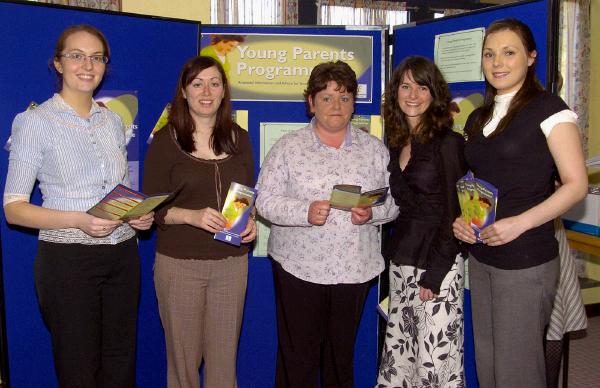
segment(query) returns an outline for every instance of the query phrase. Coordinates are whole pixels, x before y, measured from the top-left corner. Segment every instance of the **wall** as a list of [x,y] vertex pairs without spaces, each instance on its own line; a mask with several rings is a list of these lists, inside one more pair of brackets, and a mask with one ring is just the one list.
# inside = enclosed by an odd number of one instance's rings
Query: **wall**
[[191,20],[200,21],[206,24],[210,23],[210,0],[204,0],[200,1],[178,0],[122,0],[122,11],[146,15],[151,15]]
[[[600,1],[591,1],[591,72],[591,78],[589,102],[589,107],[590,111],[589,118],[589,140],[588,144],[589,152],[588,157],[600,155],[600,110],[593,107],[599,107],[600,101]],[[590,183],[600,184],[600,172],[596,169],[590,171]]]

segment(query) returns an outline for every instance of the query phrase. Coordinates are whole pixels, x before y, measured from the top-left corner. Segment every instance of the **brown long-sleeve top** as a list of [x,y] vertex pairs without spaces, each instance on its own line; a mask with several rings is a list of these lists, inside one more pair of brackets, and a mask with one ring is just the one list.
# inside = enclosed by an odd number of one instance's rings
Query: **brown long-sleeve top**
[[[160,193],[172,192],[181,187],[177,195],[164,206],[160,207],[155,214],[155,221],[158,225],[158,232],[156,250],[161,254],[180,259],[221,259],[231,256],[238,256],[248,252],[249,248],[244,245],[238,247],[213,239],[213,234],[190,225],[167,225],[164,219],[169,208],[199,209],[210,207],[220,211],[232,181],[254,187],[254,168],[251,144],[247,132],[236,125],[238,152],[220,160],[206,160],[197,158],[184,151],[176,141],[174,131],[168,127],[163,129],[156,134],[147,152],[144,164],[143,185],[143,192],[150,195]],[[220,205],[218,198],[219,183],[221,188],[220,193]]]

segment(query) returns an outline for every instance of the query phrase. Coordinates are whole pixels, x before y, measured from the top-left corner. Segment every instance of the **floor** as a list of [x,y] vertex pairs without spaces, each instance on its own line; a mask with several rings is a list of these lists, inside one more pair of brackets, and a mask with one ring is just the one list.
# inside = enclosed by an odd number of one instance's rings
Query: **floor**
[[576,332],[570,342],[570,353],[568,383],[568,387],[573,388],[596,388],[600,387],[600,316],[596,316],[588,319],[588,327],[585,334]]

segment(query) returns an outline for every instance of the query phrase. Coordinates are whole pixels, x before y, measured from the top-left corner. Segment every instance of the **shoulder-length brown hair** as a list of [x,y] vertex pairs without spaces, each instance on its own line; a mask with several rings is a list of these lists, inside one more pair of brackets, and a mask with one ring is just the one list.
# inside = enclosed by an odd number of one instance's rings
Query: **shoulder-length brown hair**
[[435,136],[452,129],[453,121],[451,110],[451,95],[447,84],[443,76],[437,67],[430,59],[419,56],[409,56],[395,69],[386,91],[383,109],[386,134],[389,146],[394,149],[406,145],[410,136],[410,128],[406,116],[399,107],[398,100],[398,91],[406,76],[410,73],[415,83],[428,88],[432,97],[432,102],[422,116],[414,137],[421,142],[426,142]]
[[211,148],[217,156],[224,153],[229,154],[237,153],[235,125],[232,119],[232,115],[229,84],[223,68],[219,62],[211,57],[203,56],[197,56],[189,60],[184,64],[179,77],[175,94],[171,104],[169,115],[168,126],[174,129],[177,136],[177,140],[183,150],[189,153],[195,152],[196,148],[193,137],[196,128],[194,121],[189,111],[188,103],[183,94],[184,89],[190,84],[201,71],[213,67],[217,68],[221,76],[224,90],[224,95],[217,112],[215,125],[209,143]]
[[[528,67],[525,79],[523,84],[511,101],[507,113],[501,120],[496,128],[490,137],[497,135],[503,131],[519,111],[544,90],[536,75],[536,58],[533,58],[533,64]],[[514,19],[508,18],[492,22],[488,27],[485,34],[483,47],[485,48],[485,42],[490,34],[507,30],[514,32],[518,35],[529,57],[536,49],[536,44],[532,33],[529,27],[521,21]],[[486,78],[486,90],[483,104],[472,126],[467,129],[467,135],[472,136],[482,131],[486,124],[491,120],[495,102],[494,98],[497,94],[497,91]]]

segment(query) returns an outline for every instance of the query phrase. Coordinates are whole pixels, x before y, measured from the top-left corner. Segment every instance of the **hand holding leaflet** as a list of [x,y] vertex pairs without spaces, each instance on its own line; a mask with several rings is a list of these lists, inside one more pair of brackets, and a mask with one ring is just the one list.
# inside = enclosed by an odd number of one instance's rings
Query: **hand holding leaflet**
[[384,204],[389,187],[386,187],[377,189],[362,193],[361,192],[361,186],[341,184],[333,187],[330,199],[330,206],[342,210],[350,211],[351,208],[361,208],[377,206]]
[[486,227],[495,222],[495,214],[498,198],[498,189],[491,184],[483,180],[474,177],[473,173],[469,171],[466,175],[458,180],[456,184],[459,203],[461,210],[461,216],[466,223],[470,225],[475,233],[477,243],[482,243],[480,236],[480,232]]
[[242,239],[241,235],[245,229],[253,209],[255,199],[257,194],[256,189],[234,182],[232,182],[225,201],[222,212],[221,212],[227,221],[225,228],[214,235],[214,239],[238,246],[241,244]]
[[175,193],[168,193],[149,196],[120,184],[119,184],[99,202],[86,212],[89,214],[101,218],[111,220],[127,220],[139,217],[147,214],[169,198]]

